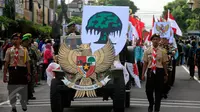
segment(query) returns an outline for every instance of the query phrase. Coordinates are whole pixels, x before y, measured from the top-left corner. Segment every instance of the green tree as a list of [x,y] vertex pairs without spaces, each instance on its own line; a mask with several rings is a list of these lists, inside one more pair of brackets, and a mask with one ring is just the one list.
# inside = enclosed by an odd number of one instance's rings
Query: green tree
[[119,6],[129,6],[130,2],[130,0],[110,0],[110,2],[112,5]]
[[9,18],[14,20],[15,18],[15,7],[14,0],[8,0],[6,2],[8,3],[5,4],[5,8],[3,10],[3,15]]
[[169,3],[165,6],[164,7],[163,16],[165,17],[167,15],[167,11],[170,10],[170,12],[174,17],[177,23],[183,32],[186,32],[188,30],[196,30],[200,28],[199,25],[199,21],[197,20],[200,16],[198,18],[199,11],[193,11],[192,13],[191,8],[190,10],[187,4],[187,1],[185,0],[176,0],[174,1]]
[[50,8],[53,9],[54,7],[54,0],[50,0]]
[[101,5],[103,5],[110,4],[110,0],[98,0],[98,4]]
[[114,6],[129,6],[130,9],[132,9],[133,14],[138,10],[137,6],[135,6],[134,2],[129,0],[98,0],[98,4],[101,5],[106,5],[110,4]]
[[59,6],[57,10],[58,14],[58,20],[53,22],[53,27],[52,25],[53,30],[53,34],[52,34],[54,38],[59,38],[60,34],[60,28],[62,27],[61,24],[62,26],[63,15],[67,23],[71,22],[70,21],[70,20],[67,15],[68,7],[66,3],[65,4],[65,0],[61,0],[61,6]]
[[72,16],[70,19],[70,21],[73,21],[77,24],[82,24],[82,18],[77,16]]
[[56,13],[60,14],[62,10],[62,6],[60,5],[58,5],[57,8]]

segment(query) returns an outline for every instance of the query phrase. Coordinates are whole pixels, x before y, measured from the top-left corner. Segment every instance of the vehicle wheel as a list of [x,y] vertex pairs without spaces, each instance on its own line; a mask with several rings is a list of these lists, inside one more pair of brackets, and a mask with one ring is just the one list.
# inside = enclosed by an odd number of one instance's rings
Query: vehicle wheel
[[59,91],[58,88],[58,86],[62,84],[62,82],[60,80],[56,79],[52,79],[51,83],[50,92],[50,96],[51,108],[52,112],[63,112],[64,106],[63,108],[62,101],[62,96]]
[[121,70],[116,70],[112,72],[115,72],[111,74],[115,74],[114,79],[114,87],[115,85],[113,96],[113,108],[114,112],[124,112],[125,110],[125,84],[124,80],[123,71]]

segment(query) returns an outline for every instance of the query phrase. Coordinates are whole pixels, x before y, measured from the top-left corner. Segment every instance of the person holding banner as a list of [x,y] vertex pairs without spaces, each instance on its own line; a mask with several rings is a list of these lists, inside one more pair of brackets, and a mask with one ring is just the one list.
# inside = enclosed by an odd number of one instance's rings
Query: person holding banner
[[[160,110],[161,101],[163,90],[164,82],[166,82],[168,77],[167,68],[167,64],[168,58],[167,53],[165,53],[163,49],[160,46],[159,48],[160,36],[161,35],[155,34],[151,37],[152,44],[153,46],[147,49],[144,53],[143,59],[144,63],[143,67],[142,78],[144,81],[145,77],[146,70],[148,67],[147,74],[146,90],[146,94],[149,102],[148,112],[153,112],[153,107],[155,104],[155,112],[159,112]],[[155,100],[154,97],[154,91],[155,93]]]

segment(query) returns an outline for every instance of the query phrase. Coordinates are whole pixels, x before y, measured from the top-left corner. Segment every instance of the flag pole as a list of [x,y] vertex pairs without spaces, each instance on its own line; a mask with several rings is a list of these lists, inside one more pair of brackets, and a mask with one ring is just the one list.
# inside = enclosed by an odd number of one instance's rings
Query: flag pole
[[168,20],[170,12],[169,8],[168,10],[167,15],[167,20]]

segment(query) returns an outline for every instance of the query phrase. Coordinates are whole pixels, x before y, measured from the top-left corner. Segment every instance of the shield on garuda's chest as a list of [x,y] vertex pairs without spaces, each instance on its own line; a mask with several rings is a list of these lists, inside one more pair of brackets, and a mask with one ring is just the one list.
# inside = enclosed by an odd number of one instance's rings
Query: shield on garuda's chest
[[80,74],[84,76],[83,77],[87,78],[91,76],[95,71],[95,64],[96,60],[94,56],[77,56],[77,69]]

